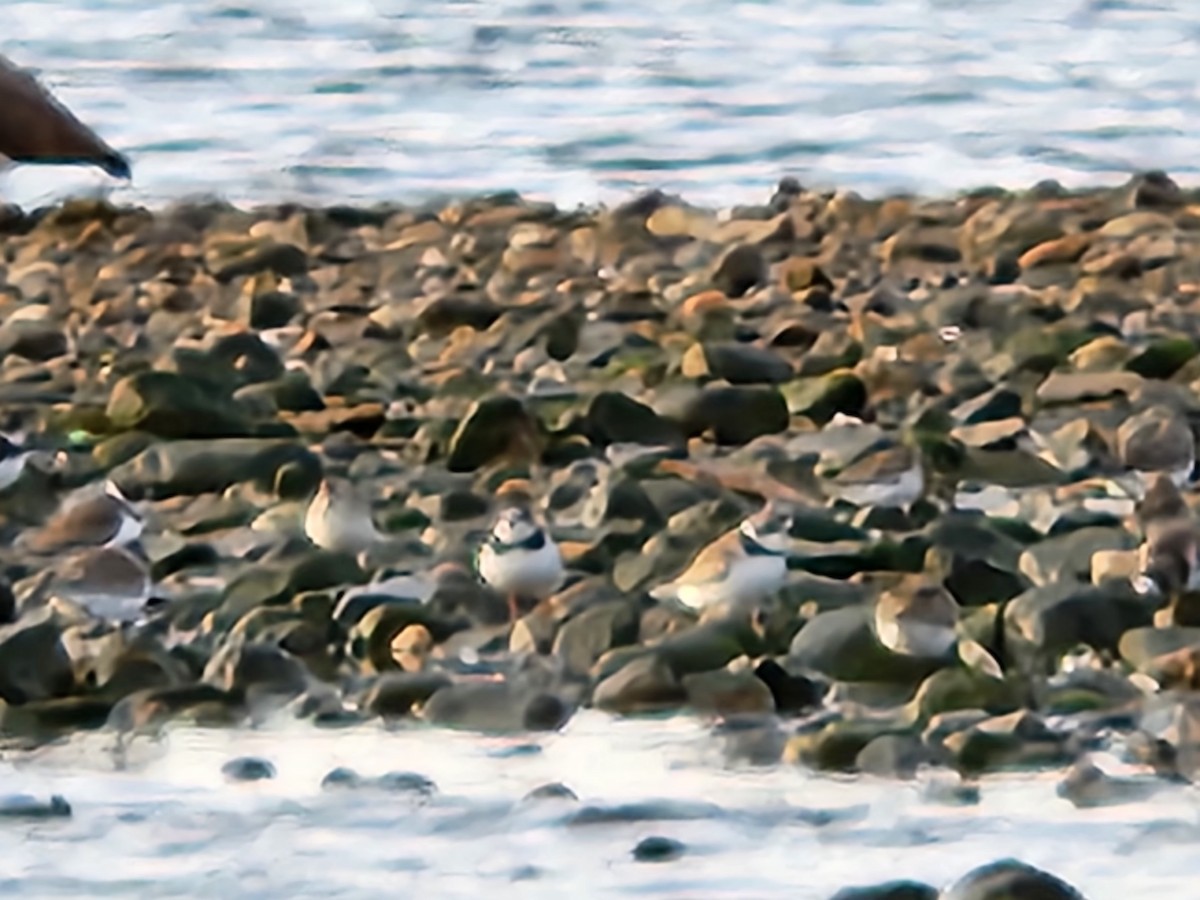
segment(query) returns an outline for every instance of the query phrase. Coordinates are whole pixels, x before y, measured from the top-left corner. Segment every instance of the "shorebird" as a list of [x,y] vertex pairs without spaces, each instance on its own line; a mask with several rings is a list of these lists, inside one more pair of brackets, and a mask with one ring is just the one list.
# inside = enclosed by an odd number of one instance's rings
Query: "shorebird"
[[76,548],[105,546],[109,547],[126,546],[140,539],[144,526],[143,518],[110,479],[105,483],[103,492],[75,502],[59,511],[43,528],[29,535],[26,544],[29,550],[42,554],[57,553]]
[[542,600],[554,593],[561,584],[565,573],[559,548],[553,539],[524,504],[507,506],[499,512],[486,539],[480,547],[476,559],[477,570],[486,583],[507,597],[510,617],[514,622],[519,616],[519,601],[523,598]]
[[783,586],[787,575],[787,549],[790,543],[788,532],[789,521],[768,503],[758,512],[704,547],[684,572],[672,581],[651,590],[651,596],[658,600],[673,600],[694,611],[701,612],[711,607],[724,606],[746,606],[767,598]]
[[905,579],[909,584],[903,582],[880,596],[875,609],[876,634],[880,642],[895,653],[911,656],[936,658],[948,654],[957,642],[958,603],[943,585],[922,580],[915,582]]
[[110,146],[49,93],[29,72],[0,55],[0,156],[17,163],[94,165],[116,178],[131,180],[131,170],[127,159]]
[[153,585],[146,560],[127,546],[116,545],[86,549],[57,564],[54,578],[50,585],[52,592],[87,607],[93,614],[106,619],[119,620],[134,620],[141,614],[152,593]]
[[8,435],[0,434],[0,491],[4,491],[13,486],[19,480],[25,469],[26,463],[34,453],[21,445],[22,441],[15,435]]
[[856,506],[890,507],[908,509],[924,495],[926,484],[924,468],[919,449],[907,443],[897,443],[885,439],[865,451],[828,481],[831,494]]
[[1142,493],[1159,474],[1166,475],[1177,487],[1182,487],[1190,480],[1195,464],[1195,439],[1190,427],[1183,418],[1168,408],[1160,405],[1151,407],[1125,420],[1118,429],[1116,435],[1118,455],[1122,464],[1132,471]]
[[367,550],[382,539],[373,521],[369,502],[361,496],[350,482],[328,478],[323,479],[317,492],[307,507],[304,524],[306,536],[315,545],[326,550],[357,553]]

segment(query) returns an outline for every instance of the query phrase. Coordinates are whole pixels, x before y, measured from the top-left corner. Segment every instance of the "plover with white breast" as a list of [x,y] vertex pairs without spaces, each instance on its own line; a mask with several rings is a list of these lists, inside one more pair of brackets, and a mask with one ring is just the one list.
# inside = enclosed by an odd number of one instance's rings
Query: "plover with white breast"
[[908,444],[885,440],[874,445],[827,481],[830,494],[859,507],[884,507],[908,509],[925,494],[926,478],[923,463],[919,450]]
[[557,543],[525,504],[513,504],[500,509],[476,557],[476,568],[485,583],[504,595],[508,603],[510,619],[514,621],[519,617],[521,599],[544,600],[556,592],[564,580],[565,570]]
[[678,578],[651,590],[651,596],[660,601],[674,601],[696,612],[721,607],[744,608],[770,597],[784,585],[787,577],[787,553],[792,541],[789,535],[790,519],[770,504],[705,546]]
[[305,534],[311,542],[322,549],[352,553],[365,552],[384,539],[372,519],[370,503],[351,482],[326,476],[307,508],[304,522]]
[[115,484],[110,480],[105,483],[103,491],[74,501],[69,501],[42,528],[23,537],[26,548],[38,554],[51,554],[79,548],[105,546],[109,547],[126,546],[140,539],[144,528],[144,519]]
[[881,595],[876,604],[874,618],[877,637],[884,646],[896,653],[910,656],[936,658],[949,654],[957,642],[958,603],[943,585],[917,577],[906,579]]

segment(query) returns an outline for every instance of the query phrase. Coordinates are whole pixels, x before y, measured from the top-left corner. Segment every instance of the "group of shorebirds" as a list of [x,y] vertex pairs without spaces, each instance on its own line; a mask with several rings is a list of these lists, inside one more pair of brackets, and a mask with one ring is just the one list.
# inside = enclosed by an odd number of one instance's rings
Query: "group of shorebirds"
[[[1190,480],[1195,464],[1195,438],[1183,416],[1164,406],[1151,406],[1126,419],[1116,434],[1117,457],[1133,481],[1131,496],[1139,497],[1137,520],[1145,539],[1127,576],[1139,592],[1170,596],[1200,590],[1200,528],[1178,490]],[[74,563],[56,565],[55,584],[76,587],[101,613],[127,609],[129,600],[148,600],[153,589],[144,558],[131,550],[143,532],[143,517],[113,483],[109,482],[64,508],[43,527],[22,538],[23,550],[44,555],[82,550]],[[682,574],[650,591],[654,599],[700,612],[744,608],[774,595],[787,580],[790,518],[769,502],[701,550]],[[0,57],[0,157],[15,162],[96,165],[114,177],[130,179],[130,163],[56,100],[31,74]],[[528,502],[512,502],[501,508],[476,556],[477,575],[507,598],[512,619],[519,617],[521,599],[543,600],[559,590],[567,576],[559,546]],[[942,583],[917,576],[883,592],[876,606],[875,625],[879,640],[896,652],[927,657],[945,654],[957,643],[958,604]],[[838,498],[853,505],[909,508],[929,492],[928,459],[914,440],[886,440],[862,453],[828,479]],[[369,506],[350,484],[327,478],[307,507],[303,529],[313,544],[330,549],[360,549],[379,539]],[[31,451],[0,437],[0,493],[11,487],[21,476]],[[88,592],[87,584],[119,585],[112,591]]]

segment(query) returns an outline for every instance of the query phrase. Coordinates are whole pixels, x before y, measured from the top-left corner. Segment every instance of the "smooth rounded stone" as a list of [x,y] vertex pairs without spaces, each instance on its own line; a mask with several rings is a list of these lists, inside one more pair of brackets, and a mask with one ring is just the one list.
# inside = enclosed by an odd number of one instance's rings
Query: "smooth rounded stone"
[[322,779],[320,786],[322,790],[358,789],[366,783],[366,779],[354,770],[347,767],[336,767],[328,772]]
[[680,426],[689,438],[710,432],[719,445],[739,445],[747,443],[760,436],[785,432],[789,424],[789,409],[783,396],[777,389],[770,387],[708,386],[697,392],[683,408],[679,420]]
[[82,730],[93,730],[103,727],[108,720],[113,703],[111,699],[101,697],[79,696],[69,696],[45,700],[32,701],[18,705],[10,705],[0,702],[0,732],[43,740]]
[[981,709],[993,714],[1004,714],[1020,708],[1020,694],[1016,684],[998,680],[984,673],[965,668],[954,667],[942,669],[932,674],[921,683],[911,703],[913,713],[919,721],[927,721],[940,714],[960,710],[974,710]]
[[1082,644],[1098,649],[1115,651],[1123,634],[1130,629],[1152,625],[1153,608],[1128,585],[1105,585],[1095,588],[1074,580],[1034,587],[1013,599],[1005,608],[1004,624],[1007,647],[1012,656],[1029,658],[1034,665],[1045,665],[1062,652]]
[[684,377],[722,380],[734,385],[769,384],[781,384],[790,380],[794,374],[792,366],[786,359],[769,349],[747,344],[732,342],[707,342],[694,345],[685,353],[681,364]]
[[614,825],[650,822],[691,821],[721,818],[724,813],[720,806],[709,802],[653,798],[648,800],[608,805],[588,805],[580,807],[567,817],[566,824],[573,827]]
[[314,453],[299,444],[284,440],[260,438],[228,438],[220,440],[184,440],[153,444],[113,470],[109,475],[123,491],[139,493],[154,498],[222,492],[234,484],[253,483],[265,490],[273,490],[281,470],[290,465],[320,477],[321,465]]
[[1188,627],[1172,625],[1164,627],[1147,625],[1126,630],[1121,636],[1117,649],[1122,659],[1139,671],[1149,671],[1158,661],[1190,648],[1200,647],[1200,627]]
[[779,763],[788,740],[788,736],[777,717],[770,714],[736,714],[718,719],[712,729],[712,736],[720,748],[723,759],[729,763],[756,766],[773,766]]
[[873,739],[861,750],[856,758],[856,768],[863,773],[890,778],[913,779],[920,767],[934,763],[936,758],[929,748],[915,734],[885,734]]
[[276,770],[273,764],[266,760],[256,757],[240,757],[227,761],[220,770],[227,780],[237,782],[247,782],[273,779],[276,775]]
[[834,680],[849,682],[878,682],[916,685],[947,663],[943,661],[926,659],[893,653],[881,644],[875,636],[871,623],[873,612],[870,606],[863,604],[842,609],[819,613],[796,634],[789,648],[787,662],[790,667],[817,672]]
[[646,446],[676,446],[683,443],[683,435],[676,424],[661,416],[650,407],[623,393],[612,391],[601,391],[593,397],[584,416],[583,424],[584,432],[590,441],[597,446],[604,447],[614,444],[633,443]]
[[0,795],[0,819],[33,819],[66,818],[72,815],[72,808],[68,801],[60,795],[52,795],[47,801],[25,794]]
[[537,786],[529,791],[523,798],[523,802],[536,802],[561,800],[575,802],[579,799],[575,792],[565,785],[558,782],[552,782]]
[[555,635],[551,652],[563,662],[565,675],[585,678],[599,658],[614,647],[633,644],[637,640],[639,621],[636,610],[630,602],[617,600],[593,606],[570,618],[559,627]]
[[877,885],[848,887],[840,890],[829,899],[831,900],[938,900],[939,892],[936,888],[923,883],[905,880],[894,880]]
[[175,373],[163,371],[148,371],[125,377],[113,387],[105,413],[114,428],[120,430],[139,430],[162,437],[179,439],[240,437],[247,434],[249,426],[233,400],[205,390],[199,382]]
[[442,672],[404,672],[386,674],[378,677],[365,691],[361,700],[361,707],[370,714],[388,718],[396,718],[408,716],[436,692],[451,685],[451,679]]
[[504,733],[530,731],[556,731],[564,725],[573,712],[569,705],[554,694],[523,689],[506,682],[464,682],[445,687],[432,694],[422,708],[421,715],[428,722],[445,727],[482,732]]
[[437,792],[437,786],[432,780],[418,773],[398,771],[396,772],[388,772],[373,780],[373,784],[383,790],[394,793],[413,794],[428,798]]
[[13,624],[0,627],[0,699],[10,704],[19,704],[65,696],[74,688],[75,678],[71,659],[62,641],[62,629],[51,607],[44,607],[25,614]]
[[364,583],[367,576],[353,556],[346,552],[318,550],[305,544],[298,553],[287,559],[271,561],[267,557],[230,579],[223,592],[221,604],[213,616],[216,630],[225,631],[233,628],[237,621],[250,612],[261,607],[286,604],[299,594]]
[[724,668],[711,671],[686,675],[682,679],[682,685],[686,694],[686,703],[692,710],[703,713],[724,716],[752,713],[768,713],[774,711],[774,699],[769,687],[750,670],[732,671]]
[[963,773],[981,773],[1013,768],[1022,769],[1063,765],[1070,757],[1064,738],[1048,729],[1043,721],[1033,713],[1021,711],[985,720],[946,738],[943,745],[953,756],[955,766]]
[[1056,787],[1056,794],[1081,809],[1097,808],[1144,800],[1161,788],[1161,783],[1136,779],[1111,776],[1089,761],[1081,760],[1073,765]]
[[452,472],[472,472],[502,456],[517,453],[531,459],[537,456],[536,450],[542,439],[542,427],[519,399],[505,396],[492,396],[476,402],[459,424],[449,441],[446,468]]
[[641,862],[667,862],[675,860],[684,855],[686,847],[682,842],[672,838],[655,835],[641,839],[632,851],[632,855],[635,860]]
[[253,329],[260,330],[280,328],[287,324],[302,311],[302,302],[295,293],[274,290],[256,293],[248,297],[243,297],[241,305],[241,317]]
[[941,900],[1018,900],[1084,900],[1083,895],[1056,876],[1014,859],[1003,859],[979,867],[966,874],[942,893]]
[[868,400],[867,388],[858,376],[848,371],[841,369],[813,377],[797,379],[789,383],[782,391],[791,414],[804,416],[819,426],[826,426],[839,414],[858,417],[864,413]]
[[1020,559],[1020,570],[1035,585],[1041,586],[1066,581],[1090,581],[1093,556],[1099,552],[1126,551],[1132,549],[1136,543],[1128,533],[1116,528],[1087,527],[1078,529],[1060,536],[1048,538],[1025,550]]
[[402,667],[396,657],[396,639],[408,629],[417,626],[425,628],[435,644],[441,644],[464,627],[438,618],[428,607],[410,602],[385,602],[369,609],[349,631],[347,646],[350,656],[361,663],[364,674],[394,672]]
[[228,692],[245,693],[252,690],[260,694],[297,695],[305,691],[309,676],[302,662],[279,646],[265,643],[247,643],[240,640],[226,642],[210,659],[202,676],[203,681]]
[[903,727],[895,723],[878,720],[835,720],[806,726],[798,733],[789,739],[784,749],[783,761],[794,764],[802,764],[820,771],[856,772],[858,757],[869,744],[883,735],[903,733]]
[[750,244],[742,244],[730,248],[723,256],[717,265],[712,276],[712,284],[729,298],[740,298],[756,286],[766,282],[768,267],[760,249]]
[[668,663],[655,652],[646,652],[628,661],[614,672],[598,681],[592,693],[591,701],[594,708],[625,715],[654,712],[681,707],[688,695]]

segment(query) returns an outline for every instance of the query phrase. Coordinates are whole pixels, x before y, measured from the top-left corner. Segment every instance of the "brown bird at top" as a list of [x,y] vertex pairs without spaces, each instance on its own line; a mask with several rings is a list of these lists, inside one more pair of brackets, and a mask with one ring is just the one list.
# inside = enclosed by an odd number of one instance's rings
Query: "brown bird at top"
[[128,160],[110,146],[55,98],[27,71],[0,55],[0,156],[15,163],[95,165],[117,179],[131,180],[131,171]]

